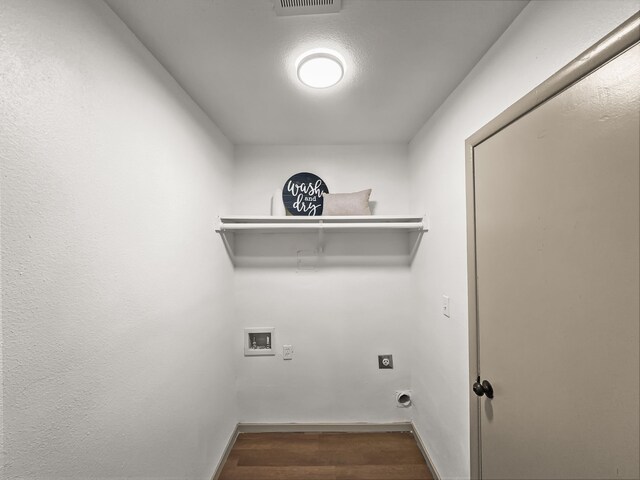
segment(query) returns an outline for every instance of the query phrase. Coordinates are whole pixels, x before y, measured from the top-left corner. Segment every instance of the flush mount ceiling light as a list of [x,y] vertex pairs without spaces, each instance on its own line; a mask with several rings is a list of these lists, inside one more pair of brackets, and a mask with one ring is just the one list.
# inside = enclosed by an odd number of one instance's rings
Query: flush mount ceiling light
[[326,49],[314,49],[305,53],[297,59],[296,64],[297,75],[299,80],[304,84],[310,87],[319,89],[331,87],[336,84],[343,78],[345,70],[345,63],[343,57],[337,52]]

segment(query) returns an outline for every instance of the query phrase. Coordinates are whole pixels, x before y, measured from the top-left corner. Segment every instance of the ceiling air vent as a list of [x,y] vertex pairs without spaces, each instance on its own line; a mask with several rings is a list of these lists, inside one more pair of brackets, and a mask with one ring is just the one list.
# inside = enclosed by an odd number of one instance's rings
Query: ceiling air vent
[[335,13],[340,11],[342,0],[273,0],[277,16],[286,16],[299,15],[314,14]]

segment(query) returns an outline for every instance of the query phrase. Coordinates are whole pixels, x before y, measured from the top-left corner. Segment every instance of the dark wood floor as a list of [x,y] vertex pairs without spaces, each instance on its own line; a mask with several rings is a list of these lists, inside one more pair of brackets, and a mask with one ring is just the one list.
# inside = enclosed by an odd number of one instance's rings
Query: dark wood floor
[[432,477],[411,433],[244,433],[239,435],[221,474],[220,480],[432,480]]

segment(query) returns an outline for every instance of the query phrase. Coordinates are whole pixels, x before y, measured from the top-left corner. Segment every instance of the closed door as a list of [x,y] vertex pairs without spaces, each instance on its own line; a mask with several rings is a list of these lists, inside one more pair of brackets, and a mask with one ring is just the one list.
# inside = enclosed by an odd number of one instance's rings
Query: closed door
[[640,138],[640,48],[637,44],[486,140],[474,147],[475,233],[478,373],[493,386],[493,398],[471,396],[478,405],[479,462],[482,479],[571,479],[640,478],[639,458],[640,322],[639,300]]

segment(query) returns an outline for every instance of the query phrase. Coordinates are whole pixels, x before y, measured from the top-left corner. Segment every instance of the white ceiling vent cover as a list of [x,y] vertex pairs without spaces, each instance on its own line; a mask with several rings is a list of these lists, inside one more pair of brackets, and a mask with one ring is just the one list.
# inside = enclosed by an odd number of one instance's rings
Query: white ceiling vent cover
[[297,15],[316,14],[335,13],[340,12],[342,0],[273,0],[277,16],[288,16]]

